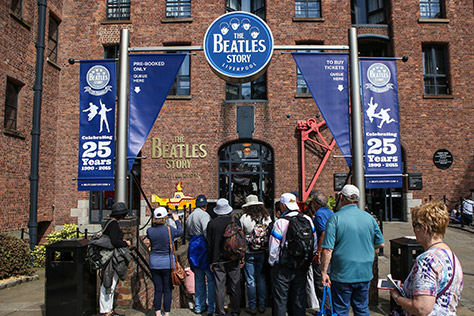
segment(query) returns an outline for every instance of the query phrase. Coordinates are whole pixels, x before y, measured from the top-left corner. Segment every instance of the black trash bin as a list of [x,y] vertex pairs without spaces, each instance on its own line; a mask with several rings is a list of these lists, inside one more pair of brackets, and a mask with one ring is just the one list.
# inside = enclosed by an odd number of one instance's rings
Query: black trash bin
[[46,265],[45,274],[46,278],[45,295],[45,306],[46,316],[62,315],[94,315],[97,310],[96,281],[96,272],[90,269],[86,256],[88,240],[84,239],[68,239],[51,244],[46,246]]
[[[390,249],[391,253],[390,258],[390,272],[393,279],[399,280],[403,283],[410,272],[413,266],[417,256],[424,252],[423,248],[414,238],[400,237],[401,238],[391,239],[390,242]],[[391,298],[391,309],[395,308],[395,303]]]

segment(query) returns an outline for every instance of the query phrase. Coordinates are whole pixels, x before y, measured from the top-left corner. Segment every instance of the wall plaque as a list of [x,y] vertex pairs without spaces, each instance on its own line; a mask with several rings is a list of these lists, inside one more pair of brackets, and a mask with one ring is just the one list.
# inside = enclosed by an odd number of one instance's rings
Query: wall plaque
[[440,169],[447,169],[452,165],[453,161],[453,157],[449,150],[445,149],[440,149],[435,152],[435,153],[433,157],[433,161],[436,167]]

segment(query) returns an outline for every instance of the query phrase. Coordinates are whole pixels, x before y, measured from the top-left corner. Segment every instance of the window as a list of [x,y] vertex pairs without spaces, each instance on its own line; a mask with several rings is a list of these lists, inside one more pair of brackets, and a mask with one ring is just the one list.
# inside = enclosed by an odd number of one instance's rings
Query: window
[[261,76],[255,80],[251,82],[243,83],[239,84],[227,82],[226,85],[226,100],[267,100],[266,89],[266,73]]
[[104,46],[104,58],[107,59],[115,59],[119,57],[119,45],[115,44],[117,45]]
[[425,90],[425,94],[430,95],[441,95],[450,93],[448,83],[447,73],[446,50],[446,46],[436,45],[423,45],[423,67]]
[[351,2],[352,20],[352,24],[386,24],[386,11],[385,0],[352,0]]
[[106,19],[109,20],[130,20],[130,8],[131,0],[107,0],[107,14]]
[[167,0],[166,3],[166,18],[186,18],[191,17],[191,0]]
[[11,11],[19,17],[23,17],[22,16],[23,3],[22,0],[12,0],[11,7]]
[[[188,54],[184,60],[175,80],[172,86],[168,95],[173,96],[190,96],[190,58]],[[182,51],[179,53],[189,53],[186,51]]]
[[5,104],[4,129],[14,130],[13,131],[17,130],[17,121],[18,103],[18,99],[21,88],[23,85],[7,77],[6,93]]
[[295,1],[295,17],[300,18],[319,18],[322,16],[321,11],[321,0],[306,0],[302,1]]
[[[297,89],[296,94],[310,94],[309,87],[308,89],[307,84],[298,66],[296,66],[297,70]],[[319,50],[299,50],[296,52],[319,52]]]
[[443,11],[444,10],[443,5],[443,1],[441,0],[420,0],[420,18],[424,18],[428,19],[433,18],[441,18],[445,17]]
[[58,35],[59,21],[52,16],[50,14],[49,23],[48,44],[48,54],[47,56],[50,61],[57,62],[58,46]]
[[256,15],[265,20],[265,0],[226,0],[226,12],[241,11],[250,12]]

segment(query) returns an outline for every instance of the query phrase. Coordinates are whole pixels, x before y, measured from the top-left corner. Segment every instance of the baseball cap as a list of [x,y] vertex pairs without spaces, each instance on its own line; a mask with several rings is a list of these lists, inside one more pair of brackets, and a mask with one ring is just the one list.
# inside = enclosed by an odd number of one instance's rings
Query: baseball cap
[[345,197],[352,198],[355,196],[358,198],[359,198],[359,190],[356,186],[349,184],[348,184],[343,187],[343,188],[339,193],[345,196]]
[[194,204],[198,207],[200,207],[208,205],[207,199],[205,195],[199,195],[196,199],[196,203]]
[[159,207],[154,210],[153,215],[155,219],[160,219],[166,217],[168,213],[167,209],[163,207]]
[[285,205],[286,205],[289,210],[299,210],[299,207],[296,201],[296,197],[294,194],[288,193],[283,193],[280,198],[280,202]]

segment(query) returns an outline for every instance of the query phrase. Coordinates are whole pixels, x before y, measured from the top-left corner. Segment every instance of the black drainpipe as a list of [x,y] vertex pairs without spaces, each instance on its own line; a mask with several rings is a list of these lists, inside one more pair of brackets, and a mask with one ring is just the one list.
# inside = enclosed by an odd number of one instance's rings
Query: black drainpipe
[[37,231],[38,225],[37,221],[38,181],[39,177],[38,173],[39,157],[40,133],[41,104],[42,100],[43,73],[45,41],[46,7],[46,0],[38,0],[38,36],[36,45],[37,55],[36,53],[35,83],[33,89],[34,93],[33,116],[33,121],[31,135],[32,135],[31,156],[30,185],[30,213],[28,227],[29,227],[30,247],[32,251],[37,243]]

